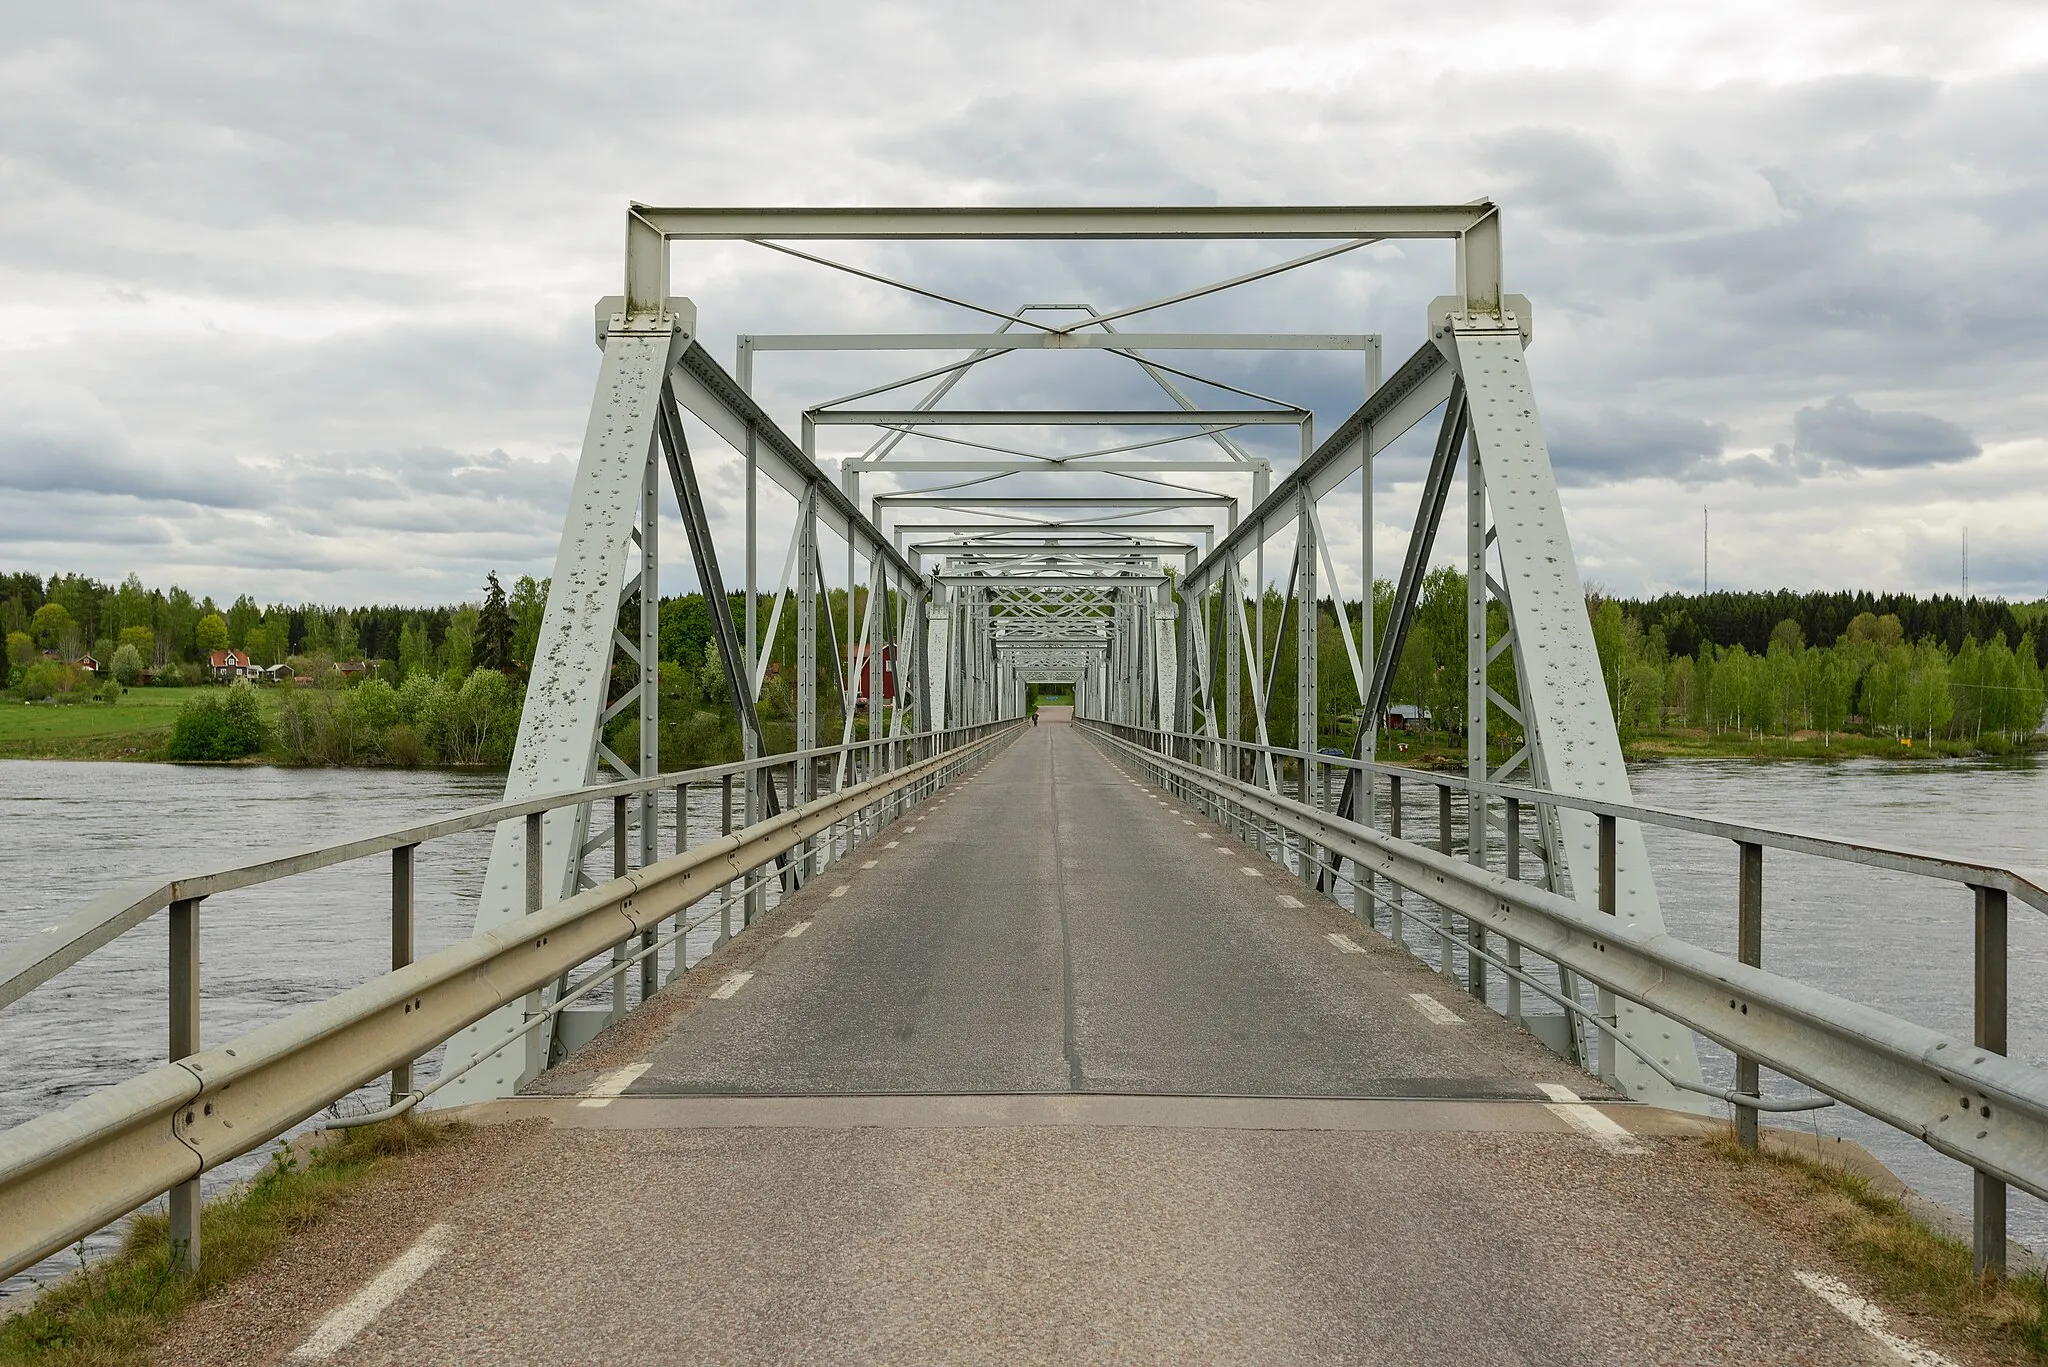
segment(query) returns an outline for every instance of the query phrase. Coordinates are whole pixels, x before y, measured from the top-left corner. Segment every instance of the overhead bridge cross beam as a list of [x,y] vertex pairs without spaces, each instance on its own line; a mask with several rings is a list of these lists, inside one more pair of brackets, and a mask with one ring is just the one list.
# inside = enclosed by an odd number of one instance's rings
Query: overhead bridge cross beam
[[[695,585],[739,595],[734,616],[713,612],[718,652],[749,758],[769,743],[755,700],[778,666],[793,680],[797,747],[841,742],[834,772],[793,774],[787,793],[750,777],[734,818],[751,821],[871,770],[908,733],[1019,716],[1025,704],[1025,658],[1079,662],[1075,705],[1084,718],[1208,735],[1220,746],[1258,741],[1252,768],[1269,789],[1283,790],[1331,738],[1369,757],[1421,574],[1404,572],[1388,622],[1372,605],[1375,458],[1404,433],[1440,414],[1436,458],[1407,559],[1425,566],[1456,475],[1464,476],[1470,672],[1464,717],[1470,774],[1620,801],[1629,796],[1523,352],[1531,337],[1528,301],[1503,291],[1499,210],[1482,200],[1464,205],[1150,208],[782,209],[628,207],[623,292],[599,303],[595,328],[603,359],[507,792],[519,796],[657,768],[661,475],[682,512]],[[1298,246],[1242,273],[1134,301],[990,302],[831,255],[830,242],[1292,242]],[[736,374],[710,358],[691,302],[670,294],[670,243],[745,241],[869,289],[916,297],[920,307],[980,318],[978,330],[925,326],[898,333],[741,330]],[[1444,240],[1452,262],[1444,294],[1427,307],[1421,346],[1383,378],[1376,334],[1283,326],[1228,333],[1153,326],[1158,311],[1292,272],[1351,269],[1372,259],[1373,243]],[[1595,876],[1596,832],[1562,809],[1538,823],[1554,885],[1653,929],[1662,921],[1637,832],[1621,829],[1611,879]],[[951,353],[941,365],[770,413],[755,392],[756,360],[772,354],[828,351],[849,361],[925,350]],[[1320,422],[1312,404],[1262,392],[1212,368],[1260,352],[1337,359],[1359,377],[1360,402]],[[1108,368],[1143,392],[1098,404],[992,398],[1018,358],[1049,351]],[[603,845],[601,812],[551,816],[541,878],[555,896],[586,883],[582,855]],[[478,915],[481,930],[517,914],[526,877],[517,841],[499,839]],[[1068,428],[1159,429],[1083,452],[1031,447]],[[817,446],[853,426],[883,434],[829,477]],[[517,1084],[550,1056],[541,1038],[520,1061],[484,1073]],[[1639,1097],[1685,1103],[1624,1063],[1615,1080]],[[1335,628],[1349,689],[1328,678],[1320,635]],[[1494,718],[1518,730],[1511,757],[1488,751]],[[1505,654],[1518,682],[1500,688],[1484,666]],[[624,722],[638,721],[635,755],[613,753]],[[710,460],[732,460],[738,480],[701,477]],[[984,398],[946,406],[966,374]],[[1656,1022],[1609,1003],[1619,1022],[1648,1031]],[[617,630],[621,604],[637,611],[638,635]]]

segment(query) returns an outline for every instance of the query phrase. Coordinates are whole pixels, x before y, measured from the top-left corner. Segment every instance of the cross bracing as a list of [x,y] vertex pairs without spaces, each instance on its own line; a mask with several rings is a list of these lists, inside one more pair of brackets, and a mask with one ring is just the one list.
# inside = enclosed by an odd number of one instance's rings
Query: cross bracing
[[[1450,206],[897,210],[629,208],[624,291],[597,306],[603,366],[564,539],[510,788],[516,793],[648,770],[650,756],[616,754],[605,729],[623,717],[654,721],[653,638],[615,628],[621,610],[658,601],[657,505],[666,488],[682,511],[695,583],[740,593],[741,621],[713,613],[748,756],[769,743],[756,711],[782,621],[796,619],[796,746],[847,745],[828,772],[801,765],[788,799],[849,781],[857,754],[925,731],[1020,715],[1030,683],[1072,682],[1081,716],[1187,738],[1201,759],[1287,793],[1327,744],[1368,759],[1451,490],[1464,488],[1472,668],[1464,723],[1473,779],[1515,778],[1593,798],[1628,797],[1523,352],[1533,336],[1528,300],[1504,292],[1498,210],[1481,201]],[[915,250],[855,260],[854,243],[1071,241],[1238,242],[1269,254],[1225,274],[1098,300],[1020,289],[993,301],[911,268]],[[1274,317],[1241,332],[1180,325],[1173,310],[1274,279],[1345,268],[1376,242],[1447,241],[1447,290],[1423,311],[1421,344],[1385,374],[1377,334]],[[733,371],[711,358],[690,300],[671,295],[670,242],[746,242],[874,297],[906,300],[931,320],[905,329],[739,329]],[[1436,441],[1390,611],[1374,606],[1375,458],[1418,426]],[[1594,896],[1595,830],[1562,808],[1539,812],[1536,855],[1555,889]],[[1244,357],[1321,355],[1348,366],[1356,398],[1334,413],[1243,367]],[[605,836],[603,814],[584,811],[548,830],[546,882],[570,889]],[[1614,862],[1623,902],[1638,925],[1662,924],[1637,833],[1624,827]],[[759,385],[812,354],[840,381],[769,413]],[[489,927],[516,910],[521,852],[501,841],[478,922]],[[1647,1011],[1601,1000],[1619,1027],[1665,1039],[1674,1077],[1696,1070],[1688,1035],[1658,1029]],[[736,462],[745,504],[714,524],[697,468]],[[1612,1074],[1635,1097],[1680,1101],[1657,1075],[1620,1059]],[[749,820],[785,801],[755,774],[739,799]],[[545,1042],[497,1073],[516,1080],[549,1056]],[[1332,796],[1352,816],[1371,817],[1368,793]],[[1085,367],[1047,388],[1032,366]],[[637,690],[592,686],[621,670],[642,680]],[[1326,667],[1322,633],[1336,634],[1337,675]],[[1504,686],[1487,665],[1505,658],[1517,682]],[[1506,753],[1488,748],[1502,727],[1515,737]]]

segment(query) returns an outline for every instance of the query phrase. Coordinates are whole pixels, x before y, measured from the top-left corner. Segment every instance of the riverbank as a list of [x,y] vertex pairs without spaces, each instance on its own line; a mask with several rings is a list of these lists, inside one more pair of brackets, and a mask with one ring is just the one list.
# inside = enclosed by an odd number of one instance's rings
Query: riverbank
[[[166,760],[170,732],[182,707],[194,697],[220,691],[205,688],[153,687],[127,689],[116,702],[0,702],[0,758],[87,760]],[[258,690],[257,697],[266,724],[275,720],[279,695],[270,690]]]
[[[1802,730],[1788,737],[1729,732],[1712,733],[1688,727],[1638,736],[1623,742],[1624,758],[1630,762],[1674,760],[1835,761],[1866,759],[1901,761],[1936,759],[2021,759],[2048,754],[2048,735],[2037,735],[2012,744],[1993,734],[1978,740],[1937,738],[1932,744],[1915,737],[1909,746],[1896,737],[1843,732],[1830,735]],[[1433,770],[1463,771],[1466,761],[1463,737],[1437,732],[1386,732],[1381,733],[1379,760]],[[1496,753],[1496,762],[1506,758],[1505,753]]]

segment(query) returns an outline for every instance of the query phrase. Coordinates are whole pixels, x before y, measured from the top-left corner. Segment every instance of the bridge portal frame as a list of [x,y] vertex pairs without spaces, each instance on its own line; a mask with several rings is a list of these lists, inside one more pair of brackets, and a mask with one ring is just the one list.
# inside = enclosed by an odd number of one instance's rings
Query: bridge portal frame
[[[1467,491],[1467,769],[1472,778],[1504,779],[1523,769],[1535,784],[1622,802],[1630,797],[1525,362],[1530,306],[1503,289],[1499,211],[1487,200],[1463,205],[1234,208],[725,209],[628,207],[623,295],[600,302],[597,332],[607,353],[582,464],[602,463],[608,442],[660,444],[683,504],[700,585],[720,583],[701,498],[691,496],[684,409],[742,455],[746,479],[744,641],[722,624],[720,646],[751,758],[764,744],[753,702],[763,684],[758,479],[764,473],[798,499],[798,520],[767,626],[771,640],[789,588],[797,591],[800,744],[816,741],[816,598],[824,578],[817,531],[825,523],[847,544],[846,648],[834,653],[850,741],[863,666],[904,646],[904,699],[884,728],[879,687],[868,690],[870,754],[917,718],[993,720],[1022,700],[999,649],[999,592],[1098,592],[1108,624],[1105,659],[1074,657],[1103,719],[1131,725],[1198,725],[1220,741],[1239,741],[1248,684],[1262,780],[1275,793],[1283,786],[1267,727],[1283,644],[1267,649],[1266,541],[1285,528],[1295,543],[1278,606],[1281,638],[1293,613],[1295,768],[1310,774],[1319,740],[1319,605],[1324,587],[1343,593],[1317,502],[1355,474],[1359,477],[1365,615],[1355,640],[1346,613],[1336,615],[1362,708],[1353,754],[1375,753],[1377,724],[1451,484],[1461,469]],[[908,434],[943,427],[1153,426],[1191,427],[1227,457],[1222,463],[1104,460],[1120,448],[1069,456],[893,461],[892,470],[998,476],[1057,468],[1158,475],[1183,466],[1252,477],[1252,507],[1204,551],[1142,543],[1141,521],[1117,528],[1143,547],[1085,543],[1055,525],[1028,551],[1005,553],[983,543],[925,572],[922,552],[938,548],[887,534],[881,500],[864,516],[858,485]],[[1456,290],[1428,307],[1429,340],[1381,385],[1376,337],[1329,333],[1335,346],[1372,351],[1365,403],[1320,443],[1309,410],[1147,360],[1139,344],[1217,342],[1214,334],[1121,334],[1113,322],[1383,241],[1423,238],[1453,242]],[[1082,303],[991,308],[797,249],[793,241],[1325,239],[1336,244],[1235,278],[1107,312]],[[694,339],[694,306],[669,296],[669,242],[743,241],[1002,320],[993,334],[744,334],[734,379]],[[1178,406],[1172,409],[941,409],[937,403],[973,365],[1011,350],[1102,350],[1136,361]],[[756,349],[909,350],[966,338],[968,359],[806,408],[793,442],[750,395]],[[1444,419],[1386,634],[1372,620],[1373,457],[1437,409]],[[1541,812],[1538,852],[1556,885],[1657,930],[1663,925],[1636,829],[1618,835],[1617,877],[1594,877],[1595,835],[1569,813]],[[532,747],[556,784],[589,777],[620,698],[591,709],[585,689],[565,726],[558,715],[522,735],[515,773]],[[867,459],[845,461],[837,489],[812,457],[818,427],[878,427],[887,434]],[[1279,483],[1229,433],[1271,425],[1295,425],[1303,454]],[[1614,1019],[1669,1044],[1668,1068],[1697,1071],[1690,1037],[1603,998]],[[1677,1105],[1686,1101],[1606,1050],[1600,1071],[1630,1095]],[[563,547],[616,536],[619,516],[584,504],[571,510]],[[567,671],[609,670],[617,633],[584,630]],[[1497,770],[1488,758],[1488,718],[1496,712],[1521,724],[1526,742]],[[1168,377],[1202,379],[1266,407],[1203,408]],[[938,382],[915,406],[845,406],[927,378]],[[566,576],[555,587],[583,600],[564,620],[617,602]],[[643,719],[654,719],[653,645],[639,651]],[[1473,860],[1485,860],[1496,818],[1474,811]],[[1307,348],[1320,335],[1260,333],[1249,346]],[[1514,697],[1491,685],[1488,665],[1511,651]],[[773,786],[745,795],[749,822],[774,810]],[[641,421],[650,381],[658,388],[659,423]],[[860,560],[866,559],[867,607],[854,622]],[[651,558],[636,591],[659,602]],[[566,865],[589,852],[581,831]]]

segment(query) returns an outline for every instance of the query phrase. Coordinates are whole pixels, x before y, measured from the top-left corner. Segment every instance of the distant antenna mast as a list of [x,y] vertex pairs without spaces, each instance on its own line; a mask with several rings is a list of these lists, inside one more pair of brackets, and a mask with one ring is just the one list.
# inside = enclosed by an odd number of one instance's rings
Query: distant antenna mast
[[1708,592],[1709,579],[1708,574],[1709,561],[1708,556],[1709,509],[1703,505],[1702,514],[1702,595],[1705,596]]

